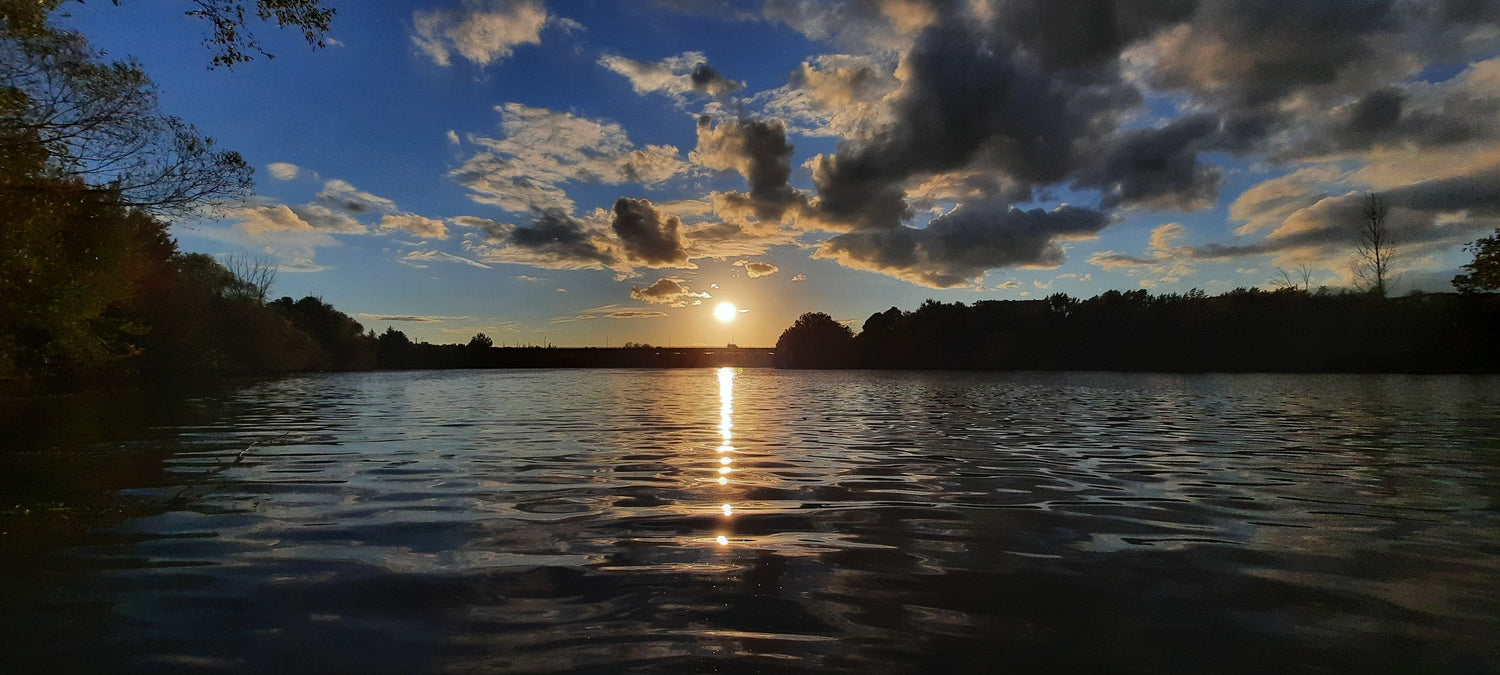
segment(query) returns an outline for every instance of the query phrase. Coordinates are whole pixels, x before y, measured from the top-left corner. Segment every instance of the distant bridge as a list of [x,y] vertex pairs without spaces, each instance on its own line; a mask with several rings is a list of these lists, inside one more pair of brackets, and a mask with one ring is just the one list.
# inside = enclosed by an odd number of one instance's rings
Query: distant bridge
[[502,368],[670,368],[737,367],[772,367],[774,350],[769,348],[720,347],[716,348],[688,347],[612,348],[496,347],[488,354],[486,366]]

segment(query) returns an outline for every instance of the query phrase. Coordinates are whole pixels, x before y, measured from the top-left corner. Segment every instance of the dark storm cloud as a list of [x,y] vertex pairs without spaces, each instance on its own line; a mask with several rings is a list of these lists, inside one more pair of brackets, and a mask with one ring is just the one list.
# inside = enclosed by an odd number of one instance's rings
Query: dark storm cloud
[[530,225],[520,226],[473,218],[458,222],[476,227],[482,231],[492,243],[522,249],[539,258],[558,263],[574,263],[610,265],[616,262],[615,257],[598,246],[593,235],[583,222],[559,210],[550,210],[536,214]]
[[1479,141],[1493,141],[1500,133],[1500,99],[1490,93],[1463,86],[1451,86],[1417,95],[1392,86],[1372,91],[1349,104],[1333,109],[1327,119],[1317,125],[1317,132],[1292,150],[1302,156],[1364,151],[1380,147],[1408,146],[1420,149],[1434,149]]
[[731,120],[714,126],[708,116],[698,119],[698,143],[696,155],[701,163],[712,168],[737,170],[745,178],[750,188],[748,193],[732,192],[721,194],[720,199],[734,211],[746,211],[762,222],[778,223],[788,211],[802,207],[808,201],[804,194],[789,184],[794,146],[787,143],[785,126],[778,120]]
[[1188,18],[1198,4],[1197,0],[1130,0],[1123,2],[1108,0],[1085,2],[1060,2],[1056,0],[1010,0],[997,6],[994,29],[1004,32],[1051,69],[1071,68],[1086,76],[1091,71],[1113,72],[1113,63],[1124,49],[1134,42],[1151,35],[1160,29]]
[[[1463,65],[1492,47],[1497,2],[1381,2],[1370,0],[1300,0],[1296,2],[1262,2],[1258,0],[1201,0],[1186,21],[1157,32],[1146,46],[1146,80],[1156,88],[1190,93],[1206,108],[1219,112],[1226,122],[1221,148],[1229,151],[1265,150],[1286,156],[1303,156],[1329,150],[1361,150],[1374,144],[1407,140],[1422,145],[1452,143],[1476,132],[1458,110],[1410,115],[1408,95],[1392,86],[1408,79],[1418,69],[1435,65]],[[1342,108],[1342,125],[1325,130],[1315,111]],[[1310,126],[1320,129],[1310,140],[1286,132]],[[1289,134],[1292,147],[1276,147]]]
[[[957,284],[989,266],[1048,264],[1051,238],[1018,237],[1009,217],[976,219],[974,213],[994,214],[993,207],[968,203],[985,197],[958,190],[977,175],[1001,175],[1013,198],[1063,185],[1098,191],[1100,208],[1203,209],[1216,203],[1224,172],[1206,160],[1206,153],[1223,152],[1278,161],[1392,147],[1449,147],[1498,136],[1491,70],[1436,85],[1412,79],[1414,74],[1437,65],[1462,66],[1493,49],[1497,2],[1380,2],[1372,0],[1142,0],[1138,2],[1001,0],[977,9],[963,3],[925,2],[932,19],[901,57],[901,89],[889,99],[888,121],[879,132],[846,141],[810,163],[817,197],[806,211],[810,225],[846,233],[826,242],[820,255],[931,285]],[[838,20],[888,27],[892,9],[887,3],[840,2],[820,13],[810,3],[787,1],[768,4],[768,14],[818,39],[878,33],[837,24]],[[1145,99],[1140,84],[1162,93],[1186,96],[1182,108],[1196,111],[1147,126],[1121,128]],[[1306,246],[1348,235],[1327,225],[1305,224],[1274,236],[1259,248]],[[903,227],[914,205],[929,208],[957,200],[960,209],[924,230]],[[1437,227],[1434,216],[1456,212],[1417,208],[1416,194],[1434,191],[1427,185],[1402,205],[1416,221]],[[1442,228],[1414,237],[1444,237]],[[1398,188],[1389,194],[1394,205],[1404,193]],[[941,244],[974,241],[972,248]]]
[[820,157],[813,167],[819,218],[855,229],[893,229],[908,215],[902,199],[905,183],[914,176],[960,169],[978,160],[1024,184],[1049,184],[1064,180],[1077,168],[1085,151],[1102,143],[1120,112],[1141,100],[1137,91],[1102,73],[1079,78],[1075,72],[1050,72],[1028,57],[1004,34],[986,33],[969,18],[949,11],[920,35],[902,63],[906,78],[890,128],[867,144],[842,143],[835,155]]
[[706,62],[695,65],[689,76],[693,87],[696,91],[713,96],[719,96],[739,90],[742,86],[739,82],[726,78]]
[[619,238],[629,258],[649,266],[690,266],[684,246],[681,222],[676,216],[668,216],[657,210],[651,202],[645,199],[619,198],[613,208],[612,229]]
[[861,230],[839,235],[823,243],[815,257],[834,259],[844,266],[880,272],[929,287],[954,287],[968,284],[991,268],[1027,265],[1052,267],[1064,262],[1063,239],[1092,237],[1109,223],[1107,215],[1095,210],[1064,205],[1048,212],[1041,209],[1022,210],[998,201],[965,205],[919,229],[902,226],[880,230]]
[[1259,0],[1218,0],[1199,2],[1193,15],[1181,28],[1158,36],[1156,58],[1150,79],[1161,88],[1190,90],[1200,97],[1246,107],[1270,103],[1310,89],[1331,86],[1360,75],[1359,70],[1385,73],[1398,66],[1390,60],[1395,52],[1391,40],[1399,25],[1396,3],[1365,0],[1300,0],[1296,2],[1263,2]]
[[1218,134],[1219,121],[1212,115],[1197,115],[1178,120],[1162,128],[1129,130],[1118,135],[1104,154],[1100,162],[1076,181],[1074,187],[1091,187],[1101,191],[1101,206],[1108,208],[1124,205],[1140,205],[1189,211],[1212,206],[1222,183],[1219,170],[1198,160],[1199,152],[1211,146]]

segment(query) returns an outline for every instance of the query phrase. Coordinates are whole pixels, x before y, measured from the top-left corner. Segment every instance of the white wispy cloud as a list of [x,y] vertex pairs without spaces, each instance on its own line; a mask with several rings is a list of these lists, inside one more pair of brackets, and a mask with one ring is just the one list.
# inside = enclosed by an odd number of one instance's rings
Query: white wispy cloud
[[567,183],[623,184],[632,182],[651,187],[691,171],[691,165],[681,159],[678,148],[668,145],[635,146],[619,124],[511,102],[495,108],[501,115],[501,138],[472,135],[469,140],[480,149],[449,175],[471,190],[474,201],[491,204],[513,212],[557,210],[572,214],[575,204],[563,188]]
[[510,57],[517,46],[540,44],[542,31],[549,22],[549,15],[543,2],[539,0],[463,0],[457,7],[414,11],[413,16],[414,33],[412,40],[416,47],[438,65],[449,66],[456,55],[480,67]]
[[491,266],[476,260],[438,250],[421,250],[409,252],[400,259],[402,263],[421,268],[428,267],[427,263],[434,261],[458,263],[491,270]]
[[430,218],[410,213],[401,213],[397,214],[385,214],[380,223],[380,228],[385,231],[404,231],[419,237],[433,239],[446,239],[448,235],[447,228],[442,220]]

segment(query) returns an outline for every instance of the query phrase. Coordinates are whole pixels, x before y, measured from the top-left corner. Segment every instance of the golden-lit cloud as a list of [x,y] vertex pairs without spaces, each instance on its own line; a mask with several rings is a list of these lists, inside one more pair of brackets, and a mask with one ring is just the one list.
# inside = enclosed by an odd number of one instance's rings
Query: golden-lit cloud
[[542,0],[463,0],[455,7],[415,11],[412,16],[415,33],[412,37],[413,44],[436,64],[448,67],[454,54],[479,66],[484,66],[509,57],[517,46],[540,44],[542,29],[548,24],[549,16]]
[[690,290],[685,280],[678,278],[668,277],[659,279],[648,287],[631,287],[631,297],[651,304],[657,304],[680,308],[695,304],[701,304],[701,300],[712,297],[708,292],[695,292]]
[[779,271],[779,267],[771,263],[760,261],[753,261],[739,260],[734,263],[734,266],[744,268],[748,277],[752,279],[764,277],[772,275]]

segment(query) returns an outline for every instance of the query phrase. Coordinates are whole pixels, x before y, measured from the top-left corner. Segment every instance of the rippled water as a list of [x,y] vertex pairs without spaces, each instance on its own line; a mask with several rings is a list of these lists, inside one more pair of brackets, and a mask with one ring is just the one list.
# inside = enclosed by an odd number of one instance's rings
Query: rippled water
[[75,451],[109,468],[66,495],[92,490],[108,498],[75,536],[42,536],[21,516],[25,545],[7,531],[0,670],[305,672],[652,671],[982,672],[1064,670],[1164,672],[1390,671],[1500,672],[1500,378],[800,372],[719,370],[484,371],[329,375],[264,382],[140,414],[151,423],[121,438],[16,433],[9,490],[37,490],[28,480],[64,481],[90,473],[48,464]]

